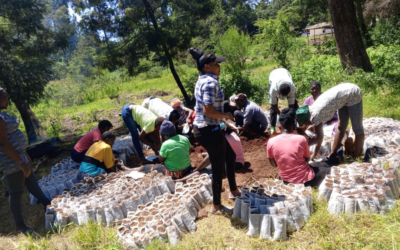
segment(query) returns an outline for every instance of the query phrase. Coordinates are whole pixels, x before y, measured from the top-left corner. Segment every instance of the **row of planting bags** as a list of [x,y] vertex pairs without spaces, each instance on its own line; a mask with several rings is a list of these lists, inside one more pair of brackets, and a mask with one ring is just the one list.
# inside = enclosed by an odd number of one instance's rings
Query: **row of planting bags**
[[311,188],[306,187],[302,184],[290,184],[286,185],[280,180],[273,180],[275,181],[255,182],[251,188],[243,187],[241,197],[236,199],[233,213],[233,217],[239,219],[248,225],[248,235],[262,239],[269,239],[275,241],[280,241],[287,240],[287,234],[301,229],[309,218],[313,211],[312,203],[313,204]]
[[[193,233],[196,229],[195,220],[200,209],[212,201],[212,194],[211,181],[208,175],[201,175],[189,180],[186,184],[173,182],[171,177],[153,171],[147,174],[142,179],[136,180],[126,176],[121,172],[117,173],[103,174],[93,178],[86,177],[83,181],[75,183],[70,189],[65,186],[61,194],[55,193],[52,197],[51,205],[46,207],[46,228],[62,227],[70,223],[81,225],[94,221],[109,226],[122,224],[117,231],[119,238],[128,249],[144,248],[154,238],[168,238],[171,244],[176,245],[179,241],[182,233],[189,232]],[[51,182],[41,186],[52,188],[51,185],[57,185],[70,178],[53,178],[61,173],[71,173],[75,166],[68,164],[70,160],[65,160],[53,167],[51,175],[43,178],[40,183],[44,184],[43,180],[60,180],[58,184]],[[73,166],[69,170],[64,166]]]
[[363,121],[366,139],[363,147],[374,149],[374,157],[371,163],[361,163],[355,162],[351,164],[343,165],[332,167],[331,174],[326,176],[325,180],[321,184],[319,188],[319,199],[324,198],[328,202],[328,211],[335,216],[345,213],[350,215],[358,211],[370,211],[374,213],[386,214],[396,206],[395,199],[399,199],[400,189],[400,180],[398,170],[400,162],[400,149],[398,146],[400,142],[400,122],[387,118],[370,118]]

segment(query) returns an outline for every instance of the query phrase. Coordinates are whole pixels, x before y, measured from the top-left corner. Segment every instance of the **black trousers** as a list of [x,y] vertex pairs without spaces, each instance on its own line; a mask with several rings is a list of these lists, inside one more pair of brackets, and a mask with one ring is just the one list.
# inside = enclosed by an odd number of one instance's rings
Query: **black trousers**
[[303,184],[306,186],[311,186],[312,188],[317,187],[319,187],[323,180],[325,179],[326,175],[331,173],[331,168],[327,163],[321,162],[314,162],[308,165],[310,165],[310,166],[313,170],[315,174],[314,178]]
[[[274,127],[276,126],[277,120],[277,115],[278,115],[273,108],[270,108],[270,116],[271,126]],[[299,107],[298,102],[299,101],[295,100],[294,108],[296,111]]]
[[[254,120],[252,120],[252,122],[249,126],[250,130],[255,132],[258,133],[264,133],[264,132],[267,128],[262,125],[261,123]],[[234,112],[234,116],[236,123],[239,127],[243,127],[244,125],[244,112],[240,111],[241,110],[237,110]]]
[[211,163],[212,173],[213,205],[221,205],[221,200],[222,180],[224,169],[225,168],[226,175],[228,180],[231,192],[237,190],[237,187],[235,177],[235,163],[236,155],[230,145],[227,141],[222,131],[219,127],[214,125],[201,128],[194,127],[193,134],[198,143],[206,149]]

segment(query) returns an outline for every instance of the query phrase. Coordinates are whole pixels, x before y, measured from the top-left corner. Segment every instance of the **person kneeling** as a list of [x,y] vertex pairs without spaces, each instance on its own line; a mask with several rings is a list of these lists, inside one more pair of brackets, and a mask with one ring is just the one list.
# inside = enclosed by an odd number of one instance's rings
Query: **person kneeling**
[[169,121],[164,121],[161,126],[160,130],[163,142],[161,148],[159,158],[160,162],[164,162],[165,168],[164,175],[170,176],[174,179],[180,179],[187,175],[191,173],[191,169],[190,152],[191,145],[189,141],[185,136],[177,135],[175,127],[173,123]]
[[321,184],[326,175],[330,173],[330,168],[326,167],[315,167],[318,163],[309,165],[308,163],[310,159],[310,152],[308,144],[305,138],[300,135],[293,134],[295,127],[295,109],[287,108],[280,113],[279,121],[283,129],[283,133],[269,140],[267,144],[267,152],[269,161],[273,167],[279,168],[279,173],[282,180],[288,183],[301,184],[305,184],[306,186],[317,187]]
[[[102,134],[102,140],[96,142],[89,148],[84,157],[79,169],[78,176],[78,180],[82,180],[86,177],[94,177],[101,174],[105,172],[108,173],[117,171],[117,164],[122,161],[119,159],[115,160],[113,154],[112,147],[115,141],[116,137],[113,133],[108,131]],[[122,166],[122,170],[126,170],[126,168]]]

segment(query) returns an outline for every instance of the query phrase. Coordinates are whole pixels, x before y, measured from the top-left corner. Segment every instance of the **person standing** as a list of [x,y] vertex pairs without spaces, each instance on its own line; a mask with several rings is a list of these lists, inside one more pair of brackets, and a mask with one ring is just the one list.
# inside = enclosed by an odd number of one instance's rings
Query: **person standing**
[[[35,230],[25,225],[21,204],[21,201],[25,186],[31,194],[39,200],[45,208],[51,201],[46,197],[38,184],[37,179],[31,168],[29,157],[25,154],[27,143],[25,136],[18,128],[20,121],[19,119],[2,112],[0,112],[0,167],[7,179],[9,194],[9,201],[10,209],[14,219],[17,233],[30,234]],[[8,108],[9,103],[7,97],[7,93],[4,89],[0,87],[0,110]]]
[[289,108],[294,108],[295,110],[299,107],[295,98],[295,94],[296,90],[293,82],[292,77],[288,70],[284,68],[279,68],[272,71],[269,76],[269,97],[271,106],[270,111],[271,126],[271,130],[272,134],[275,134],[275,128],[277,121],[277,116],[281,114],[278,105],[278,100],[280,99],[282,100],[287,99],[288,101]]
[[[122,112],[122,117],[124,122],[128,128],[132,137],[132,141],[135,148],[140,158],[143,163],[148,161],[145,159],[143,151],[139,141],[151,147],[157,156],[161,146],[161,143],[159,131],[162,123],[165,119],[164,117],[158,117],[147,109],[139,105],[135,104],[128,104],[123,107]],[[138,133],[138,128],[142,132]]]
[[207,150],[211,162],[212,172],[213,205],[210,212],[213,214],[218,211],[225,212],[231,212],[232,209],[226,207],[221,204],[221,196],[223,169],[226,166],[226,174],[231,191],[230,195],[236,197],[240,196],[240,192],[237,187],[235,177],[235,153],[230,145],[227,141],[219,125],[223,122],[223,118],[233,120],[232,113],[223,113],[224,109],[223,105],[224,95],[218,81],[220,73],[220,63],[224,61],[225,57],[217,57],[212,54],[207,54],[200,50],[192,47],[188,51],[197,62],[197,68],[201,73],[197,81],[194,94],[196,99],[196,103],[195,107],[196,115],[194,122],[194,135],[199,144]]

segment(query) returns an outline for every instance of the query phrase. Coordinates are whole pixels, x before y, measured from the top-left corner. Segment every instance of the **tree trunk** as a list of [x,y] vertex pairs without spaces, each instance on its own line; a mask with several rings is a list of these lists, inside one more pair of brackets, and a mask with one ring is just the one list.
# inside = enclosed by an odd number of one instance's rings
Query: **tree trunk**
[[328,0],[329,7],[330,9],[337,47],[341,62],[344,69],[349,68],[360,68],[367,72],[372,72],[373,69],[362,40],[361,33],[357,22],[354,2],[347,0]]
[[43,141],[43,139],[48,139],[48,136],[46,132],[41,125],[39,121],[34,113],[30,108],[28,104],[26,104],[24,100],[20,100],[14,101],[13,99],[13,102],[18,110],[24,123],[26,131],[26,133],[28,137],[29,145],[41,141]]
[[[189,106],[190,101],[189,97],[176,71],[174,66],[173,59],[164,41],[160,35],[160,42],[162,46],[168,61],[171,72],[172,73],[174,78],[184,97],[187,106],[188,104]],[[157,21],[155,17],[154,12],[149,3],[147,0],[142,0],[144,5],[145,5],[146,9],[149,14],[151,20],[156,32],[160,34],[160,30],[159,30]]]
[[362,1],[360,0],[354,0],[356,10],[358,19],[358,24],[360,25],[361,31],[363,35],[366,42],[367,47],[369,47],[373,46],[372,40],[367,28],[364,20],[363,13]]

